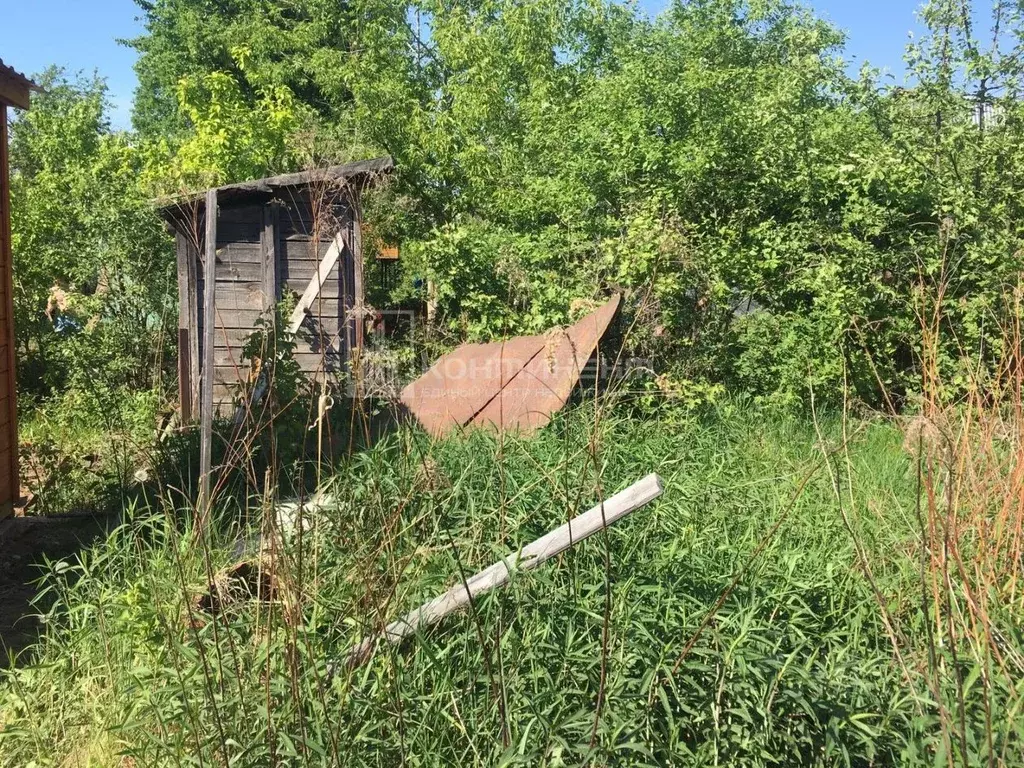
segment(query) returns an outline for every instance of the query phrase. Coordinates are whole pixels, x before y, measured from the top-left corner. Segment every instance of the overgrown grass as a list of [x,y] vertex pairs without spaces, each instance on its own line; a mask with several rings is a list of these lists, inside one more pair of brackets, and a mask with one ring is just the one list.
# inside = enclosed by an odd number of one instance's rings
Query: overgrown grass
[[[731,404],[698,417],[669,410],[640,420],[583,406],[565,415],[532,441],[473,434],[435,444],[409,429],[344,463],[331,483],[332,502],[288,536],[275,536],[267,502],[253,499],[247,518],[263,522],[265,542],[261,594],[206,611],[198,599],[235,559],[237,509],[223,509],[221,522],[200,535],[179,510],[137,510],[109,541],[73,563],[51,565],[45,584],[59,595],[32,664],[3,674],[0,756],[4,765],[199,765],[869,765],[1021,762],[1020,678],[986,669],[929,636],[921,595],[918,464],[898,426],[883,420],[798,419]],[[663,498],[563,556],[395,649],[381,648],[368,666],[329,675],[349,646],[441,590],[653,470],[667,481]],[[965,703],[953,739],[935,694]],[[1002,622],[1005,647],[1016,643],[1019,612]]]

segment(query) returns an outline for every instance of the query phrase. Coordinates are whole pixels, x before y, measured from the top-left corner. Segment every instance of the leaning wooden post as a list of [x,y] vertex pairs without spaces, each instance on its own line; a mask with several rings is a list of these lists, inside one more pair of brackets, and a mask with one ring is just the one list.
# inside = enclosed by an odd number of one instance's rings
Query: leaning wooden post
[[212,424],[213,420],[213,397],[214,375],[216,248],[217,236],[217,189],[209,189],[206,194],[205,206],[204,287],[203,318],[204,324],[201,406],[200,487],[199,505],[200,519],[205,522],[211,503]]
[[662,494],[664,485],[658,474],[652,474],[516,552],[511,553],[492,565],[388,626],[381,635],[371,636],[348,651],[345,663],[350,667],[360,665],[369,659],[378,640],[382,639],[391,644],[396,644],[419,628],[429,626],[467,605],[479,595],[508,583],[513,572],[532,570],[592,535],[610,526],[623,517],[644,506]]
[[191,255],[186,237],[183,233],[177,232],[175,236],[176,246],[176,260],[179,295],[178,348],[178,372],[180,416],[182,427],[191,423],[193,406],[192,391],[192,376],[196,374],[190,367],[189,327],[192,321],[194,307],[191,297],[194,287],[190,281],[189,259]]

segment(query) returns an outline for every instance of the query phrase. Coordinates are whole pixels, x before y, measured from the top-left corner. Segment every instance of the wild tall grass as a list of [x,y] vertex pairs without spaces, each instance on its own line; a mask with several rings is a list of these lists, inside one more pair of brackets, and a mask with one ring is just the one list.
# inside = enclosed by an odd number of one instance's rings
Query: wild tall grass
[[[255,495],[244,510],[223,505],[218,523],[201,532],[169,505],[137,510],[106,544],[85,554],[80,563],[53,564],[44,579],[57,598],[32,664],[4,674],[0,756],[10,765],[499,765],[631,764],[860,765],[953,761],[963,732],[971,760],[1020,761],[1013,679],[994,663],[972,681],[966,647],[954,652],[933,610],[922,607],[917,455],[896,422],[880,418],[846,421],[840,413],[801,420],[748,405],[726,404],[698,416],[668,407],[642,418],[614,408],[596,418],[593,403],[578,406],[532,441],[473,434],[434,444],[410,428],[342,463],[330,483],[330,501],[289,535],[273,535],[276,517]],[[510,587],[394,649],[382,648],[366,667],[329,674],[347,648],[398,615],[652,470],[666,480],[665,497],[536,572],[517,576]],[[263,526],[265,547],[246,556],[259,561],[264,576],[210,604],[210,581],[226,584],[245,517]],[[993,642],[1009,654],[1016,640],[1004,636]]]
[[[373,432],[366,415],[353,412],[347,439],[311,410],[304,426],[270,412],[262,429],[229,439],[213,517],[187,507],[188,473],[161,478],[161,496],[131,508],[111,538],[73,562],[51,563],[42,577],[47,623],[30,660],[0,676],[0,763],[14,765],[843,765],[1024,765],[1022,553],[1024,549],[1024,354],[1019,327],[1009,325],[1000,350],[980,357],[949,348],[940,311],[922,310],[921,397],[907,413],[886,415],[812,407],[805,416],[729,399],[696,412],[671,401],[639,409],[624,396],[585,397],[533,439],[473,432],[437,442],[405,425],[367,449],[354,450],[356,436]],[[431,597],[654,470],[665,479],[665,496],[603,533],[395,648],[381,647],[365,667],[340,665],[348,649]],[[282,509],[281,497],[310,487],[313,478],[321,489],[310,505]],[[348,445],[340,461],[324,461],[331,445]]]
[[1024,763],[1024,635],[1024,601],[1019,589],[1024,570],[1024,361],[1020,320],[1023,315],[1020,289],[1009,293],[993,319],[1003,331],[995,349],[968,349],[948,331],[943,311],[943,288],[922,292],[919,314],[922,330],[921,367],[921,401],[917,415],[906,423],[904,446],[914,459],[917,578],[919,606],[907,612],[904,643],[910,648],[927,692],[927,710],[941,736],[935,763],[999,765]]

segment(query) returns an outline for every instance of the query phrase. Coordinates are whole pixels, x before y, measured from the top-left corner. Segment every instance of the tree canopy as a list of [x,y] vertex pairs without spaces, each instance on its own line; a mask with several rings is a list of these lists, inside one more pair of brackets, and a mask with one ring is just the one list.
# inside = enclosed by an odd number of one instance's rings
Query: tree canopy
[[[626,293],[629,320],[637,320],[630,352],[651,361],[663,387],[699,399],[721,386],[792,402],[850,391],[873,404],[915,390],[924,291],[941,298],[939,313],[957,341],[942,356],[954,367],[958,343],[1000,348],[999,323],[1020,267],[1021,106],[1020,12],[1001,0],[984,35],[958,0],[932,0],[922,14],[930,33],[907,51],[910,75],[904,87],[886,87],[872,70],[847,74],[843,35],[804,7],[781,0],[681,0],[653,20],[631,6],[598,0],[479,0],[451,3],[434,0],[140,0],[146,32],[136,40],[139,80],[132,138],[111,134],[92,95],[63,108],[94,114],[82,157],[101,144],[126,146],[146,196],[385,153],[393,155],[400,173],[365,208],[379,237],[402,242],[403,276],[389,298],[430,300],[451,339],[485,339],[567,323],[609,290]],[[26,134],[40,117],[26,119],[14,135]],[[53,124],[51,142],[69,128]]]

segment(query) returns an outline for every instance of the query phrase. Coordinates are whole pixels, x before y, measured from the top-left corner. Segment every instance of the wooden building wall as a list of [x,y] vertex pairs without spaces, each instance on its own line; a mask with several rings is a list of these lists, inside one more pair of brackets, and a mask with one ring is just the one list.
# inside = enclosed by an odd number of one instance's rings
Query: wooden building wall
[[10,514],[20,495],[18,456],[17,417],[15,390],[15,353],[14,346],[10,198],[10,186],[7,127],[7,106],[0,101],[0,519]]
[[[359,338],[352,312],[359,294],[357,273],[361,234],[351,205],[338,205],[317,224],[309,200],[301,191],[271,202],[224,202],[219,206],[215,287],[214,407],[223,415],[229,410],[240,381],[249,380],[252,373],[242,354],[246,339],[256,328],[257,320],[288,292],[301,296],[317,273],[320,262],[340,230],[346,244],[339,259],[329,274],[300,331],[294,358],[311,378],[341,372]],[[196,215],[188,228],[177,227],[180,314],[179,323],[183,416],[198,414],[200,373],[206,320],[202,311],[205,288],[201,258],[203,240],[192,233],[205,231],[202,218]]]

